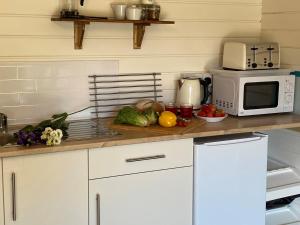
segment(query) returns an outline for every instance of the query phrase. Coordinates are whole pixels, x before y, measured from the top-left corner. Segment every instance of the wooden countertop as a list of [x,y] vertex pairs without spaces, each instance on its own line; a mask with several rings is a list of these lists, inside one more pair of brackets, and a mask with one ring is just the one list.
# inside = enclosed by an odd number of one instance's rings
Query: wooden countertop
[[190,125],[186,127],[163,128],[159,126],[154,126],[145,128],[123,125],[114,125],[111,120],[106,121],[108,126],[121,134],[119,135],[107,138],[98,138],[86,140],[74,141],[65,141],[60,146],[50,147],[40,145],[29,147],[14,146],[8,147],[0,147],[0,157],[7,157],[23,155],[46,153],[94,148],[100,148],[121,145],[125,145],[150,142],[163,141],[178,139],[213,136],[239,133],[243,133],[259,131],[265,131],[274,129],[295,128],[300,128],[300,115],[291,113],[287,114],[282,114],[247,117],[227,117],[224,121],[216,123],[206,123],[205,121],[194,118]]

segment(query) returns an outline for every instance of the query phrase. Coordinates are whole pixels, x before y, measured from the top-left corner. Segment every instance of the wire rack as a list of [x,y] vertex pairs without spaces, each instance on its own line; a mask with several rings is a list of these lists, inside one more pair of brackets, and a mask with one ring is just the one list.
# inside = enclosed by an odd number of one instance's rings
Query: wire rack
[[152,99],[158,102],[163,97],[162,92],[162,84],[161,73],[132,73],[128,74],[99,75],[89,75],[89,84],[91,108],[92,118],[107,118],[116,116],[117,112],[123,107],[135,104],[138,100],[143,99]]

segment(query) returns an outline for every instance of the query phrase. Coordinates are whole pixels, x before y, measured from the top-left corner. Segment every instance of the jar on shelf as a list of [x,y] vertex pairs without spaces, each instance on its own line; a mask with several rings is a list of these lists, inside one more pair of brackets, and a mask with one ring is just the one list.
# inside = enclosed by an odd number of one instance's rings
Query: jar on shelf
[[141,5],[142,9],[142,15],[141,19],[146,20],[159,20],[160,14],[160,6],[158,5],[153,5],[143,4]]
[[79,16],[78,7],[79,0],[60,0],[60,13],[62,18],[75,18]]
[[142,7],[139,5],[129,5],[128,7],[127,5],[126,12],[126,18],[129,20],[140,20],[142,17]]
[[155,4],[154,0],[141,0],[141,4],[152,5],[150,4]]

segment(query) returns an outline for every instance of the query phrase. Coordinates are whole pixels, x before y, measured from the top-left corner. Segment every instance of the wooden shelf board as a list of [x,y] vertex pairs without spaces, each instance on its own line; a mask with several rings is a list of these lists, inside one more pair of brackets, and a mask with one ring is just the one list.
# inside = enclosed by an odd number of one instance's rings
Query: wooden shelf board
[[73,22],[74,24],[74,48],[77,49],[82,49],[82,44],[84,36],[85,30],[85,25],[87,25],[91,23],[92,22],[113,23],[133,24],[133,48],[136,49],[140,49],[141,47],[145,31],[145,27],[150,25],[153,24],[176,24],[174,23],[176,22],[172,21],[140,20],[119,20],[111,18],[97,18],[93,17],[77,18],[67,18],[53,17],[52,16],[51,21],[66,22]]
[[53,21],[59,21],[72,22],[76,22],[87,23],[94,22],[113,23],[120,23],[139,24],[175,24],[175,22],[173,21],[165,21],[147,20],[119,20],[111,18],[106,19],[88,18],[77,18],[79,19],[73,18],[66,18],[54,17],[50,19]]

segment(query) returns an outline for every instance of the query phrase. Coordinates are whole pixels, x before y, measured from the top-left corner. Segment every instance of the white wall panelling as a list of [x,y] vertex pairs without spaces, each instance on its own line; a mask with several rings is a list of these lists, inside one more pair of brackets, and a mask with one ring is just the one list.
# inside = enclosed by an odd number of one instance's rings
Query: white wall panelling
[[[266,40],[279,42],[281,45],[281,62],[283,66],[291,68],[296,70],[300,70],[300,25],[299,21],[300,17],[300,2],[296,0],[277,0],[275,5],[273,0],[263,0],[262,33],[262,38]],[[295,111],[300,113],[300,104],[298,104],[300,99],[300,94],[297,90],[295,98],[296,105],[295,106]],[[300,89],[300,83],[298,78],[296,84],[296,90]]]
[[[4,1],[0,9],[0,22],[1,26],[0,35],[0,61],[9,63],[0,64],[0,94],[8,100],[0,100],[0,111],[8,114],[11,123],[20,123],[37,120],[56,112],[65,111],[70,112],[82,105],[87,99],[82,93],[87,93],[86,74],[75,72],[83,68],[87,68],[92,64],[84,65],[84,61],[99,60],[99,64],[104,60],[113,61],[117,64],[113,73],[144,72],[163,72],[163,88],[166,101],[173,101],[175,93],[175,80],[181,71],[203,71],[220,65],[221,52],[223,41],[235,40],[253,41],[259,39],[261,28],[261,18],[262,0],[226,0],[222,1],[208,0],[158,0],[157,3],[161,5],[161,18],[167,20],[175,20],[175,25],[153,25],[147,28],[141,51],[132,49],[132,24],[116,24],[92,23],[86,27],[86,32],[82,50],[73,50],[73,23],[50,21],[51,16],[58,14],[59,0],[47,0],[41,1],[29,0],[25,3],[21,0]],[[81,14],[99,16],[113,16],[110,6],[111,0],[100,1],[90,0],[85,2],[85,6],[80,8]],[[75,67],[65,62],[75,60],[79,63]],[[31,61],[44,61],[39,63],[33,63],[35,67],[30,67]],[[60,66],[57,61],[62,61],[68,65]],[[104,63],[96,71],[102,72]],[[48,105],[47,109],[41,108],[43,104]],[[19,83],[16,87],[10,83]],[[48,61],[56,61],[52,63]]]
[[263,0],[262,35],[263,39],[267,40],[276,41],[281,44],[282,55],[281,57],[283,65],[291,67],[298,69],[300,68],[300,44],[299,40],[300,36],[300,26],[299,22],[300,16],[300,2],[296,0],[291,0],[287,1],[283,0],[277,0],[275,5],[273,0]]
[[[104,58],[111,57],[122,61],[135,56],[142,56],[151,62],[155,57],[174,56],[180,56],[173,59],[173,64],[177,64],[177,58],[180,64],[187,69],[180,57],[196,57],[207,55],[214,57],[216,53],[220,54],[220,47],[224,38],[242,39],[247,38],[258,38],[260,33],[261,0],[240,0],[220,2],[212,1],[171,0],[158,1],[162,8],[162,19],[176,20],[176,25],[155,25],[148,27],[142,50],[132,50],[132,25],[93,23],[87,26],[83,50],[73,50],[73,27],[71,23],[51,22],[50,17],[58,13],[58,1],[47,0],[40,3],[30,0],[25,5],[21,0],[7,1],[0,10],[0,23],[3,25],[0,32],[1,46],[0,60],[19,60],[23,57],[32,59],[53,58],[57,56],[61,58]],[[110,0],[99,1],[89,0],[81,10],[82,14],[112,16],[110,5]]]

